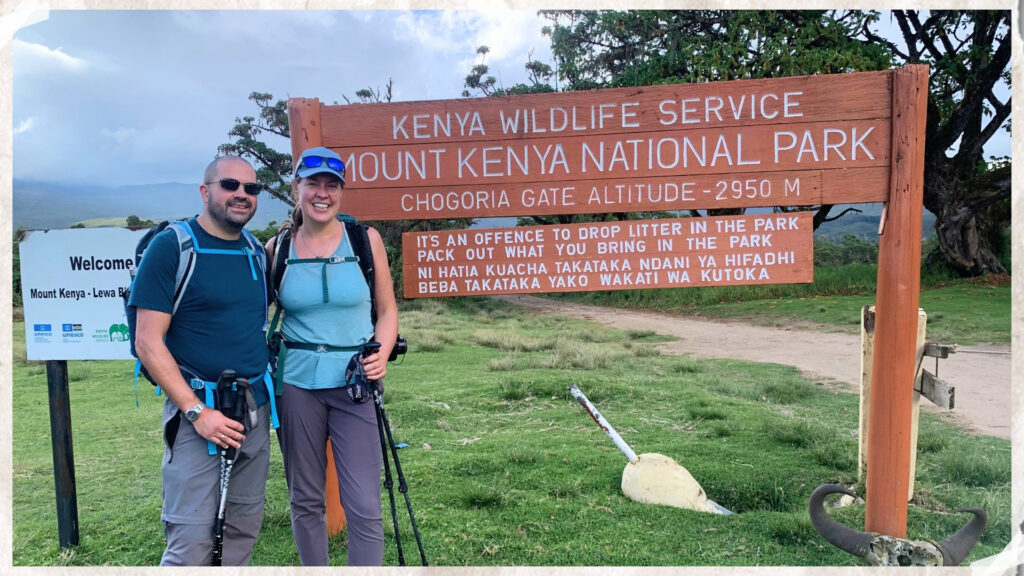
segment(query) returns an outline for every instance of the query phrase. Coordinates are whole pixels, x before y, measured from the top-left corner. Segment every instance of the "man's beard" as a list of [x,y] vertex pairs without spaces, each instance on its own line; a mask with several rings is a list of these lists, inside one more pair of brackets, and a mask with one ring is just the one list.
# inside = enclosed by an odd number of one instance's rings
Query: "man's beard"
[[212,219],[227,229],[241,231],[242,229],[255,214],[255,210],[251,209],[252,203],[248,202],[251,210],[247,216],[241,217],[228,211],[228,204],[234,202],[230,200],[223,204],[210,203],[209,208],[209,212]]

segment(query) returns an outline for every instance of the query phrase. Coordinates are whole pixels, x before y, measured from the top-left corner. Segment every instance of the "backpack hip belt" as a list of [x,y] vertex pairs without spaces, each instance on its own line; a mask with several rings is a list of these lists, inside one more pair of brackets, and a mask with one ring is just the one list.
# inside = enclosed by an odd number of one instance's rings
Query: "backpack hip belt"
[[[279,427],[279,423],[276,408],[274,386],[269,368],[264,373],[253,379],[247,379],[251,382],[257,381],[262,381],[268,392],[271,411],[272,425],[275,430]],[[188,379],[188,383],[193,390],[205,389],[205,404],[216,409],[215,393],[217,389],[217,381],[207,381],[194,377]],[[214,456],[217,452],[217,446],[212,442],[208,440],[208,453]]]
[[334,352],[350,352],[362,350],[362,345],[350,346],[335,346],[324,344],[311,343],[294,341],[282,340],[282,344],[289,349],[294,349],[310,351],[319,353]]

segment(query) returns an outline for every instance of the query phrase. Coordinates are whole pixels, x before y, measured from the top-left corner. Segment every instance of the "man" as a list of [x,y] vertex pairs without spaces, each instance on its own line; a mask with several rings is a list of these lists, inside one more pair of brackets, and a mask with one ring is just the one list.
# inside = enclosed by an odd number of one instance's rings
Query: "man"
[[[177,309],[173,309],[176,273],[181,249],[174,230],[165,230],[151,241],[141,261],[129,302],[137,310],[136,351],[152,380],[166,392],[164,411],[163,507],[161,517],[168,542],[160,565],[208,566],[211,558],[214,526],[220,497],[220,461],[211,446],[240,448],[231,473],[225,516],[223,565],[248,565],[264,514],[264,494],[269,462],[269,394],[263,378],[269,361],[265,338],[266,315],[265,257],[261,249],[254,252],[242,229],[255,213],[259,188],[252,165],[237,156],[217,157],[207,168],[200,190],[203,212],[187,222],[196,240],[195,267]],[[248,429],[211,406],[205,387],[214,387],[220,373],[228,368],[251,381],[251,398],[257,417],[247,419]]]

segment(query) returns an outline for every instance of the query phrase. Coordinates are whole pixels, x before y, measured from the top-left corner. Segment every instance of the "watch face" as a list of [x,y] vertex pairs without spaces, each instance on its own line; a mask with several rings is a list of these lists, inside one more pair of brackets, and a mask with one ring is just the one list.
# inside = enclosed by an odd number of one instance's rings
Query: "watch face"
[[192,408],[185,412],[185,416],[188,421],[193,422],[197,420],[202,410],[201,406],[197,406]]

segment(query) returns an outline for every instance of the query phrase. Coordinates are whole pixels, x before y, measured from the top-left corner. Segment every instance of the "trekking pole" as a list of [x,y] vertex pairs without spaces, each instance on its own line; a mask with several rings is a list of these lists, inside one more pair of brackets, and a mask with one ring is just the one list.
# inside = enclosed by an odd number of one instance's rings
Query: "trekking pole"
[[[420,538],[420,530],[416,523],[416,516],[413,512],[413,503],[409,498],[409,487],[406,483],[406,475],[401,474],[401,464],[398,460],[398,449],[394,444],[394,439],[391,435],[391,425],[387,420],[387,413],[384,409],[384,383],[380,380],[369,380],[370,386],[374,393],[374,408],[377,413],[377,428],[381,435],[381,454],[384,459],[384,484],[388,490],[388,494],[391,498],[391,517],[394,523],[394,541],[398,548],[398,563],[403,567],[405,560],[401,548],[401,540],[398,534],[398,518],[394,509],[394,495],[391,489],[391,475],[387,460],[387,450],[384,444],[384,435],[388,436],[387,441],[391,448],[391,457],[394,461],[394,469],[398,477],[398,490],[406,499],[406,507],[409,511],[409,520],[413,527],[413,534],[416,538],[416,544],[420,550],[420,559],[427,567],[427,554],[423,550],[423,542]],[[380,342],[371,341],[362,346],[362,357],[372,356],[379,351],[381,346]]]
[[403,494],[410,519],[410,521],[417,544],[423,567],[428,565],[421,539],[408,492],[408,487],[398,457],[397,450],[383,404],[383,397],[381,392],[375,386],[374,393],[375,402],[380,415],[380,419],[387,437],[399,482],[399,492]]
[[375,400],[374,404],[382,453],[382,457],[385,476],[384,485],[388,492],[394,529],[399,565],[405,567],[405,562],[403,550],[401,542],[393,486],[394,486],[390,466],[380,407],[376,400],[377,395],[375,391]]
[[[249,385],[248,380],[237,378],[234,370],[225,370],[217,380],[217,408],[229,418],[245,425],[245,390]],[[237,453],[237,449],[230,446],[220,448],[220,497],[218,511],[214,527],[214,540],[210,566],[221,566],[222,562],[226,501],[231,472]]]

